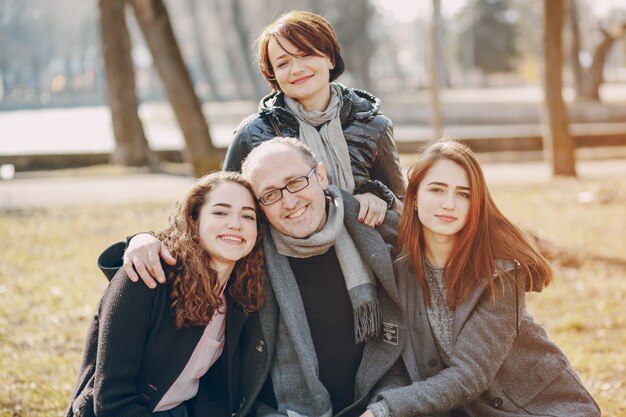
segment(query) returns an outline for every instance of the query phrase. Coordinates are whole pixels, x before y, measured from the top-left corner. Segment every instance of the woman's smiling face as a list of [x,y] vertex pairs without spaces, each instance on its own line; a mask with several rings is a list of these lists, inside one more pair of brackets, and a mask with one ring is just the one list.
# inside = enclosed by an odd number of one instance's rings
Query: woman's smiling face
[[277,83],[284,94],[299,102],[308,111],[316,110],[321,111],[325,110],[330,99],[330,88],[329,84],[330,70],[334,67],[331,58],[318,51],[317,55],[304,53],[285,38],[279,37],[270,39],[268,46],[268,55]]
[[205,204],[201,208],[198,220],[198,234],[203,247],[211,257],[212,268],[221,269],[233,266],[235,262],[249,254],[254,246],[257,236],[257,227],[255,202],[250,192],[242,185],[232,182],[222,182],[213,188],[207,196]]

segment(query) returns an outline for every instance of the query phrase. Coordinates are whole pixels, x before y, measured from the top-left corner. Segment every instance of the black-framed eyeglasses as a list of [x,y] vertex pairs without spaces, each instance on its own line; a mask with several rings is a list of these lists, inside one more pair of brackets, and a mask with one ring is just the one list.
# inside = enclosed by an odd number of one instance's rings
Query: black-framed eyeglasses
[[290,181],[284,186],[280,188],[270,190],[266,192],[261,195],[258,201],[263,205],[268,206],[275,203],[283,198],[283,191],[286,190],[292,194],[302,190],[308,186],[310,178],[316,170],[317,166],[313,166],[307,175],[295,178]]

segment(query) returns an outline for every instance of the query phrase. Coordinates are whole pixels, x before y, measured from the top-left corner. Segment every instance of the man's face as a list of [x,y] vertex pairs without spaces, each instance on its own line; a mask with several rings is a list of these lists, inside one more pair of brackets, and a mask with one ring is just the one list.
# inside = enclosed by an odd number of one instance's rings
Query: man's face
[[[328,181],[323,164],[319,164],[315,173],[310,177],[308,186],[299,191],[292,193],[286,190],[282,190],[282,199],[268,206],[260,205],[271,225],[278,231],[288,236],[299,238],[304,238],[322,229],[326,222],[325,198],[324,191],[328,185]],[[250,162],[249,181],[257,198],[269,191],[281,188],[294,179],[308,174],[312,167],[304,159],[299,151],[283,145],[272,146],[271,151],[254,157]]]

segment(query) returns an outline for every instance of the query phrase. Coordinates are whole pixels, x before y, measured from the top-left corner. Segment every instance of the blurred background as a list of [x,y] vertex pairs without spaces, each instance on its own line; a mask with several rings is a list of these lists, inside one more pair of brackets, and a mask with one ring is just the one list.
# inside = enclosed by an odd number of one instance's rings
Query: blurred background
[[[528,159],[544,158],[541,127],[544,78],[543,38],[545,23],[542,2],[515,0],[356,0],[352,1],[316,0],[128,0],[94,1],[72,0],[0,0],[0,164],[13,165],[15,172],[112,162],[123,165],[157,167],[159,161],[188,161],[196,175],[220,166],[195,167],[191,155],[207,151],[182,152],[192,139],[180,128],[199,121],[173,94],[199,101],[206,132],[200,135],[219,160],[241,118],[255,111],[259,100],[270,90],[256,68],[254,38],[275,17],[294,8],[322,13],[336,29],[348,68],[338,82],[372,92],[383,99],[382,109],[394,122],[400,152],[416,152],[418,143],[445,134],[471,139],[509,138],[496,142],[473,141],[476,150],[523,151]],[[547,84],[561,91],[568,107],[575,147],[626,146],[626,7],[621,0],[572,0],[561,2],[562,86]],[[131,132],[114,132],[108,105],[134,115],[138,128]],[[109,75],[124,91],[115,96],[106,90],[105,56],[116,70]]]
[[[164,0],[184,61],[193,79],[196,92],[202,101],[258,100],[269,89],[257,70],[254,59],[253,39],[275,16],[293,9],[305,9],[323,14],[336,28],[347,62],[347,70],[340,81],[348,85],[369,90],[378,95],[417,92],[428,87],[428,29],[433,13],[431,0],[359,0],[339,2],[332,0],[261,0],[252,2],[239,0]],[[0,111],[105,104],[104,87],[105,78],[100,44],[98,8],[94,1],[72,0],[1,0],[0,8]],[[542,19],[542,3],[513,0],[443,0],[441,4],[439,30],[440,87],[448,88],[526,86],[540,86]],[[596,53],[612,26],[626,25],[626,7],[621,0],[577,0],[577,21],[567,21],[565,45],[569,63],[565,75],[566,85],[575,84],[573,63],[577,60],[583,71],[589,71]],[[137,93],[142,102],[166,99],[151,53],[132,13],[129,9],[126,21],[131,38]],[[626,45],[619,36],[607,48],[603,71],[604,83],[626,82]]]

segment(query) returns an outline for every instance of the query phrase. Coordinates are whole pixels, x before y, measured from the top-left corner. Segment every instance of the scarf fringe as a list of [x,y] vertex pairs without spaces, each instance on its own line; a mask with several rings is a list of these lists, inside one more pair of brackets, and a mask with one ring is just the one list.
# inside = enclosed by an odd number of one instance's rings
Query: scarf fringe
[[382,309],[380,305],[377,301],[368,301],[356,307],[353,311],[355,338],[356,343],[362,343],[379,336],[381,334],[382,322]]

